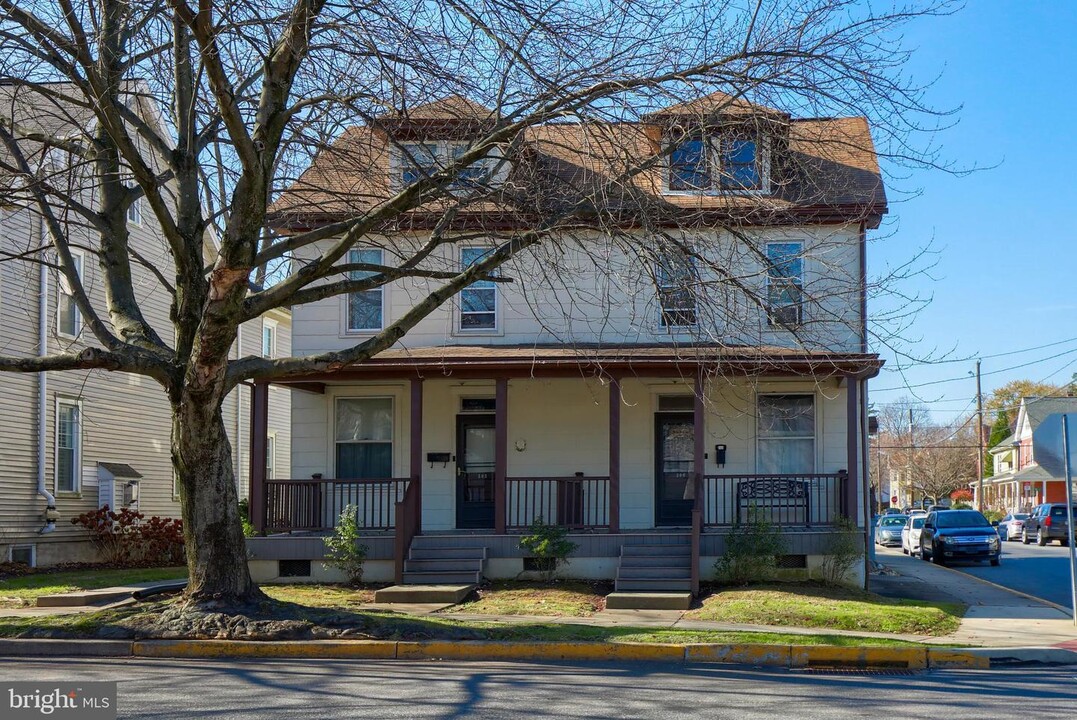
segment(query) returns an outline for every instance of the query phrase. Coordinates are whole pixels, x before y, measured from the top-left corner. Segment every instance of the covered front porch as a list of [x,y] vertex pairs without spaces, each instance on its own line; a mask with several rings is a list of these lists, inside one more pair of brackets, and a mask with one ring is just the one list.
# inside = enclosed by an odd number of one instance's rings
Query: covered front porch
[[[628,537],[684,537],[691,551],[691,584],[698,587],[701,559],[722,543],[705,539],[745,520],[752,508],[792,537],[825,534],[839,516],[860,516],[862,381],[879,367],[875,356],[712,351],[707,353],[666,348],[600,350],[460,347],[387,352],[357,368],[293,380],[293,467],[301,478],[266,478],[263,463],[251,461],[251,520],[261,535],[293,538],[330,532],[344,509],[353,505],[378,560],[391,548],[395,579],[401,581],[415,536],[437,536],[457,545],[473,545],[486,537],[490,564],[518,541],[497,539],[526,531],[536,520],[568,528],[582,538],[578,566],[601,574]],[[253,393],[252,455],[259,456],[268,392],[262,384]]]

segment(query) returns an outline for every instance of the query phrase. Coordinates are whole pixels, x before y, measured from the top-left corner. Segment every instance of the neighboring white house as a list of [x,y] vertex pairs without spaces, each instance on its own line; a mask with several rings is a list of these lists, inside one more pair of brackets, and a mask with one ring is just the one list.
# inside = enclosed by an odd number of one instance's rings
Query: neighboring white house
[[[0,562],[12,560],[41,565],[96,559],[83,531],[70,523],[71,518],[102,505],[136,508],[147,516],[179,517],[180,511],[170,456],[171,421],[168,397],[154,380],[136,375],[95,370],[28,374],[0,372]],[[12,261],[12,257],[29,251],[31,260],[50,258],[48,234],[43,220],[17,191],[18,179],[0,176],[0,292],[0,356],[28,357],[97,345],[57,272],[43,263]],[[135,291],[148,323],[165,339],[173,337],[169,317],[171,296],[157,275],[174,276],[173,264],[154,215],[136,202],[129,213],[130,247],[145,261],[132,263]],[[291,353],[291,317],[288,311],[276,311],[242,326],[234,356],[261,354],[264,350],[283,356]],[[250,390],[242,386],[231,393],[224,406],[241,497],[248,488],[250,424]],[[269,431],[275,450],[269,462],[271,476],[286,477],[290,474],[290,390],[275,389],[270,400]],[[63,223],[76,248],[82,281],[95,307],[105,307],[103,276],[93,253],[99,243],[95,235],[72,219]],[[68,108],[61,114],[53,104],[36,115],[54,122],[48,131],[71,138],[90,131],[93,119],[84,111]],[[49,172],[63,175],[65,156],[28,147],[26,152]],[[59,516],[54,526],[46,523],[48,497],[52,498]],[[5,111],[13,100],[10,88],[2,87]],[[44,102],[27,92],[17,102]],[[93,194],[85,191],[83,200],[92,202]]]
[[[525,252],[500,270],[512,283],[477,282],[418,324],[397,346],[358,366],[289,380],[304,386],[292,396],[292,482],[266,481],[253,520],[269,536],[248,541],[257,578],[324,576],[320,538],[346,504],[354,504],[369,533],[368,578],[420,582],[514,576],[531,567],[516,534],[538,519],[570,527],[579,547],[567,572],[582,577],[616,578],[618,589],[690,589],[710,573],[731,525],[756,505],[781,527],[788,541],[784,567],[812,571],[826,550],[838,514],[865,521],[866,382],[882,364],[867,348],[864,294],[865,232],[876,225],[887,206],[867,123],[862,118],[798,119],[753,105],[773,122],[753,135],[724,135],[743,115],[725,116],[728,97],[717,94],[692,105],[673,107],[646,122],[590,127],[561,123],[531,129],[507,157],[509,183],[540,168],[568,186],[600,168],[597,137],[613,137],[642,155],[659,153],[670,122],[699,123],[654,171],[636,178],[632,190],[654,202],[655,226],[677,236],[768,299],[762,308],[732,294],[722,303],[704,302],[693,291],[700,268],[669,267],[660,256],[650,267],[602,232],[576,236],[555,252]],[[489,111],[458,97],[419,108],[391,127],[401,134],[390,143],[383,129],[350,128],[275,205],[279,226],[312,227],[351,209],[334,191],[375,199],[410,182],[423,170],[394,147],[403,142],[411,158],[449,156]],[[402,316],[434,286],[411,278],[376,290],[294,307],[294,351],[301,355],[346,348]],[[430,236],[416,231],[373,238],[352,249],[346,261],[382,264],[397,248],[413,249]],[[467,241],[447,242],[436,251],[442,268],[465,268],[496,245],[473,232]],[[629,559],[655,545],[670,551],[663,572],[646,572]],[[720,193],[722,181],[705,163],[713,149],[744,192]],[[619,229],[643,239],[653,230],[630,226]],[[806,178],[787,170],[794,154]],[[723,229],[735,215],[738,237]],[[349,169],[374,166],[366,178]]]

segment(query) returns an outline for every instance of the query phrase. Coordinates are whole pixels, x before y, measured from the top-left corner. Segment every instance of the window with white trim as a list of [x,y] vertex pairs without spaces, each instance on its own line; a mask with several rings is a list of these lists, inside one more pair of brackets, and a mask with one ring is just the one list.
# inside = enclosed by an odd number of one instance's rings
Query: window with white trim
[[392,477],[393,431],[393,399],[389,397],[371,397],[367,398],[337,398],[335,408],[335,445],[336,475],[337,479],[371,479]]
[[263,318],[262,337],[262,356],[266,358],[272,358],[276,357],[277,332],[278,324],[276,321],[268,318]]
[[770,394],[757,396],[758,415],[757,420],[757,474],[809,474],[815,471],[815,417],[814,396],[810,394]]
[[[74,291],[65,274],[61,271],[58,276],[57,331],[60,335],[71,337],[77,337],[81,330],[81,314],[75,300]],[[81,277],[83,265],[83,256],[79,253],[72,251],[72,261],[76,274]]]
[[[422,142],[402,143],[397,152],[398,157],[399,179],[402,186],[406,186],[422,178],[429,177],[457,162],[458,158],[472,147],[470,143],[458,141],[426,141]],[[488,155],[459,170],[455,178],[449,185],[449,189],[475,188],[485,182],[496,167],[497,157]]]
[[[496,283],[490,280],[477,280],[460,291],[460,308],[459,331],[492,331],[497,329],[497,307],[498,301]],[[465,270],[486,258],[494,250],[489,248],[461,247],[461,265]]]
[[766,245],[766,255],[768,263],[767,278],[767,291],[768,323],[773,326],[797,326],[803,323],[803,293],[804,273],[803,242],[773,242]]
[[[384,286],[350,293],[347,297],[347,332],[368,332],[381,330],[384,322]],[[349,251],[348,263],[383,266],[383,250],[376,248],[356,248]],[[349,280],[362,280],[378,274],[376,271],[357,270],[349,272]]]
[[769,191],[769,154],[765,141],[750,134],[728,131],[715,134],[701,132],[688,135],[670,150],[668,164],[668,189],[674,192],[714,192],[719,190],[742,191]]
[[80,472],[82,443],[81,430],[81,408],[77,400],[59,399],[56,406],[55,434],[56,438],[55,477],[55,488],[57,492],[79,492],[81,484]]
[[660,322],[663,327],[684,327],[696,325],[697,320],[697,306],[695,292],[697,281],[695,266],[692,258],[681,254],[664,256],[656,262],[655,278],[660,309]]
[[405,143],[401,145],[400,154],[401,184],[405,186],[413,183],[422,178],[431,176],[438,171],[438,144],[433,142],[426,142],[422,143]]
[[275,479],[276,475],[276,433],[268,433],[266,439],[266,479]]
[[36,567],[36,545],[32,544],[26,545],[13,545],[9,547],[8,562],[24,564],[30,567]]
[[127,219],[129,223],[138,226],[142,226],[142,196],[139,196],[132,201],[127,210]]

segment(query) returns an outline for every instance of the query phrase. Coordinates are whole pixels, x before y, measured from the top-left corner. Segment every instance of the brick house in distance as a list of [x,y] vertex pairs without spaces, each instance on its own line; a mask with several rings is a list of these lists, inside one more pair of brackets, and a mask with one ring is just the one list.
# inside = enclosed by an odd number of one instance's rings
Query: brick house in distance
[[[265,535],[248,540],[256,580],[326,578],[321,540],[346,505],[355,505],[367,537],[367,579],[408,583],[476,582],[482,577],[513,577],[534,567],[519,546],[519,535],[536,519],[569,527],[577,548],[565,573],[577,577],[614,579],[618,591],[694,591],[710,574],[731,527],[754,507],[781,528],[788,548],[781,564],[799,575],[815,573],[842,514],[865,526],[866,383],[882,366],[866,337],[865,238],[888,208],[867,121],[862,118],[803,119],[719,93],[630,122],[593,125],[557,123],[533,127],[476,170],[495,184],[544,187],[541,203],[613,174],[616,153],[652,162],[608,202],[632,206],[611,232],[581,231],[553,255],[526,251],[501,270],[512,282],[477,281],[410,330],[396,346],[359,365],[286,381],[293,389],[291,481],[252,477],[252,520]],[[455,96],[345,131],[277,201],[273,220],[284,232],[322,226],[386,197],[460,151],[492,111]],[[347,348],[399,318],[434,286],[411,278],[372,291],[295,306],[293,344],[297,356]],[[720,317],[709,310],[707,263],[642,262],[610,239],[612,231],[646,245],[648,236],[686,238],[703,258],[715,258],[764,301],[760,306],[731,295]],[[445,268],[465,268],[495,247],[495,228],[522,229],[523,221],[488,204],[462,211],[461,232],[435,250]],[[430,218],[422,208],[410,213],[410,225],[369,237],[351,250],[345,262],[389,263],[396,247],[412,248],[430,238]],[[316,246],[299,250],[300,260],[318,255]]]

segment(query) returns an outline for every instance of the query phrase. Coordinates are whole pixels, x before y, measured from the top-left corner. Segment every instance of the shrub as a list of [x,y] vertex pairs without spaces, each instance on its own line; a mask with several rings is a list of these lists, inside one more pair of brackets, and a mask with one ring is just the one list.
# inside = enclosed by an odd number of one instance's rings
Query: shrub
[[356,585],[362,581],[363,569],[368,547],[359,542],[361,535],[361,525],[358,520],[358,508],[354,505],[349,505],[342,511],[333,534],[324,540],[326,551],[324,564],[339,569],[347,576],[349,583]]
[[105,505],[72,518],[71,523],[85,529],[92,543],[106,562],[115,565],[147,565],[160,566],[182,563],[184,556],[184,544],[181,519],[154,516],[144,521],[144,514],[128,508],[115,512]]
[[539,560],[542,574],[543,582],[551,582],[554,578],[559,567],[567,564],[569,555],[580,546],[567,539],[568,529],[562,526],[545,524],[543,517],[537,517],[532,523],[529,529],[529,534],[522,536],[519,543],[520,548]]
[[952,492],[950,495],[951,500],[958,502],[963,502],[967,503],[972,501],[973,497],[971,490],[965,489],[959,489]]
[[255,536],[257,533],[250,519],[249,500],[245,498],[239,501],[239,513],[243,534],[247,538]]
[[777,569],[777,558],[785,553],[786,548],[785,541],[776,527],[768,521],[762,511],[754,506],[749,508],[747,521],[742,523],[738,520],[733,525],[730,533],[726,537],[726,553],[715,562],[714,568],[719,582],[732,585],[744,585],[772,580]]
[[1002,511],[996,510],[985,510],[983,514],[988,521],[989,522],[1001,521],[1005,517],[1006,513]]
[[820,568],[822,582],[831,585],[838,585],[843,583],[848,573],[863,558],[863,546],[860,541],[862,537],[861,532],[853,520],[839,514],[835,520],[835,531],[828,542]]
[[972,509],[971,503],[963,501],[957,501],[952,504],[950,508],[956,510],[963,510]]

